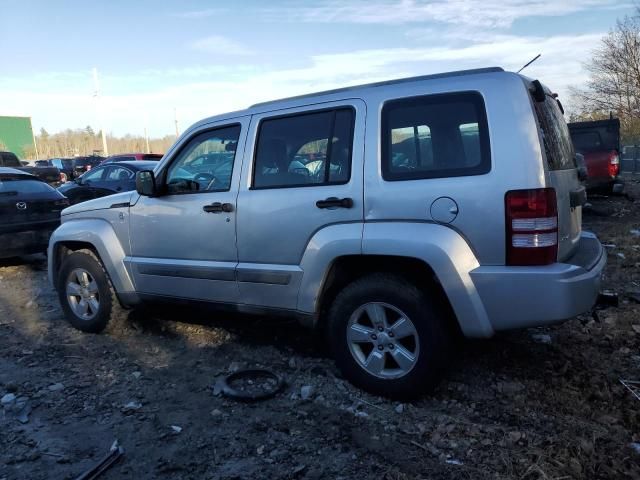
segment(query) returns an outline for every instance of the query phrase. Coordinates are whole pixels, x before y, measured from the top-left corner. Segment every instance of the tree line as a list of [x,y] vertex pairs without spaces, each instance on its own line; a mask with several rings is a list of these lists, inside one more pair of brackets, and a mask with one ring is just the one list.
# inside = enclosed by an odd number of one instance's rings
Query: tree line
[[640,6],[633,15],[619,19],[593,52],[591,59],[584,66],[590,77],[584,88],[572,88],[570,121],[599,120],[613,116],[619,118],[621,125],[621,139],[623,144],[640,144]]
[[[39,134],[35,135],[35,139],[38,156],[41,159],[93,155],[104,155],[102,144],[101,131],[95,132],[88,126],[83,129],[67,129],[58,133],[50,134],[42,127]],[[147,153],[147,145],[144,137],[129,134],[119,137],[108,134],[106,138],[109,155],[125,153]],[[161,138],[149,138],[149,153],[157,153],[164,154],[176,140],[175,135],[167,135]],[[27,147],[25,151],[25,158],[36,159],[36,150],[32,147]]]

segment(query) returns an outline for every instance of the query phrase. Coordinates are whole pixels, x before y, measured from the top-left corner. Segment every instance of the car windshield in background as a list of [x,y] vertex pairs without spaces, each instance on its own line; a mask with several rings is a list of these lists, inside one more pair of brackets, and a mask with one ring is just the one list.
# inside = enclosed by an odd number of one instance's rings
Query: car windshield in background
[[51,192],[53,189],[44,182],[38,180],[34,180],[28,177],[10,177],[8,178],[0,178],[0,195],[25,194],[29,194]]
[[159,154],[146,154],[142,156],[142,160],[144,160],[157,161],[161,159],[163,155]]
[[545,101],[541,102],[533,100],[536,115],[540,126],[549,170],[563,170],[576,168],[575,158],[575,154],[568,128],[557,102],[553,97],[547,95]]
[[46,160],[37,160],[35,163],[36,167],[45,167],[49,166],[49,162]]

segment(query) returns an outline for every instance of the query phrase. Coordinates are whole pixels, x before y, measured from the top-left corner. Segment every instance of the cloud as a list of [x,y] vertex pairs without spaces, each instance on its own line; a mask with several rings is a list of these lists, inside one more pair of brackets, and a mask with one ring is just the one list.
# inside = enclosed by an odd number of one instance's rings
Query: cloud
[[[135,71],[117,75],[101,72],[102,106],[105,128],[115,134],[142,133],[145,116],[149,118],[148,128],[151,135],[160,136],[173,131],[173,108],[177,107],[181,130],[197,120],[216,114],[242,109],[258,102],[341,87],[410,76],[497,65],[515,71],[538,53],[543,56],[523,73],[538,78],[559,94],[567,107],[568,86],[585,84],[586,75],[580,63],[599,42],[604,33],[572,36],[519,36],[499,34],[483,36],[479,41],[459,46],[447,46],[445,42],[413,42],[435,46],[368,49],[311,56],[304,64],[292,68],[268,68],[264,66],[244,64],[219,67],[206,65]],[[90,71],[77,73],[50,73],[46,78],[51,81],[34,83],[30,78],[0,78],[0,104],[6,114],[32,115],[35,129],[44,127],[51,132],[90,125],[97,129]]]
[[239,56],[252,55],[254,52],[237,42],[224,36],[217,35],[214,35],[199,39],[191,43],[189,47],[194,50],[210,53],[214,53],[218,55],[224,55]]
[[193,19],[208,18],[214,16],[218,16],[223,14],[227,12],[228,10],[224,8],[209,8],[211,9],[206,9],[194,11],[180,12],[176,12],[172,14],[172,16],[185,19]]
[[565,15],[581,11],[597,9],[623,9],[633,7],[633,3],[615,0],[437,0],[358,0],[347,2],[340,0],[323,0],[310,7],[275,7],[262,9],[264,17],[272,21],[285,19],[297,22],[326,23],[392,24],[404,24],[428,22],[438,22],[457,25],[466,25],[487,28],[506,28],[511,26],[515,20],[526,17],[541,16],[554,16]]

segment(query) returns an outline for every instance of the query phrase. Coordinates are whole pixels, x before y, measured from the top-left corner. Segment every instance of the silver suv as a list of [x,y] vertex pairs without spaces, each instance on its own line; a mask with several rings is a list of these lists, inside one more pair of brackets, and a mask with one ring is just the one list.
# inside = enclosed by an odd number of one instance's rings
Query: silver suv
[[452,336],[489,337],[502,330],[551,324],[590,310],[596,299],[606,256],[596,236],[581,231],[581,211],[586,195],[578,180],[573,149],[559,102],[541,83],[496,67],[391,81],[258,104],[248,109],[202,120],[183,134],[153,171],[138,172],[136,192],[123,193],[67,207],[49,245],[49,275],[70,323],[86,332],[99,332],[124,309],[156,300],[205,302],[243,312],[290,314],[325,333],[339,367],[351,382],[372,392],[399,398],[416,396],[435,384],[445,365]]

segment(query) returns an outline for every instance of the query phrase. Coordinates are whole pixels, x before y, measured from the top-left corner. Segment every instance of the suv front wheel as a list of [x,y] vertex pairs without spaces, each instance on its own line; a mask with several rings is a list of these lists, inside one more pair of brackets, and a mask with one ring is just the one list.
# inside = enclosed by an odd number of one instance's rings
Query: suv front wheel
[[114,323],[124,317],[125,312],[119,303],[109,278],[99,258],[90,250],[79,250],[65,257],[60,270],[57,284],[59,300],[66,317],[74,327],[84,332],[95,333],[101,332],[110,322]]
[[437,384],[444,368],[449,341],[442,314],[426,294],[401,276],[390,274],[373,274],[357,280],[347,286],[336,298],[329,312],[327,333],[330,346],[337,364],[345,377],[355,385],[369,392],[393,398],[404,399],[415,398]]

